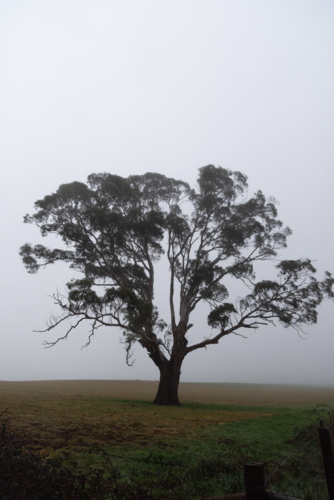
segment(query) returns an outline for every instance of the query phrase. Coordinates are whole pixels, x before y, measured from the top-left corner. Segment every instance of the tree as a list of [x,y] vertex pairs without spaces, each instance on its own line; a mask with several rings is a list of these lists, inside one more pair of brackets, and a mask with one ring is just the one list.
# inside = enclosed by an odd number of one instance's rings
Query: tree
[[[314,277],[316,271],[309,259],[276,261],[277,251],[286,247],[286,239],[292,232],[277,219],[276,201],[272,198],[266,199],[261,191],[246,199],[247,177],[239,172],[209,165],[199,169],[198,186],[194,190],[185,182],[172,179],[156,173],[148,173],[125,178],[107,173],[89,175],[87,184],[77,182],[61,185],[56,192],[35,203],[36,213],[25,217],[23,222],[37,224],[43,237],[52,234],[59,235],[64,244],[62,248],[48,248],[40,244],[33,246],[28,243],[21,247],[20,254],[29,273],[35,273],[42,267],[62,261],[81,274],[83,279],[74,279],[67,283],[66,295],[55,293],[54,298],[61,311],[59,317],[52,317],[45,331],[50,331],[68,319],[72,321],[65,335],[52,342],[44,343],[49,347],[68,337],[71,331],[86,320],[90,322],[88,345],[96,331],[102,326],[122,328],[126,350],[126,361],[130,365],[133,345],[137,342],[143,347],[160,371],[160,382],[154,404],[179,404],[178,389],[183,359],[191,352],[219,342],[225,336],[262,325],[279,323],[300,331],[304,325],[316,323],[318,307],[326,296],[333,298],[332,288],[334,281],[330,273],[326,273],[323,282]],[[168,258],[170,276],[168,287],[170,316],[168,324],[161,318],[154,300],[155,264],[165,254]],[[192,326],[190,316],[200,302],[209,304],[208,326],[216,331],[198,343],[189,345],[187,334]],[[228,292],[223,280],[229,276],[246,284],[247,294],[233,303],[227,302]],[[276,262],[277,280],[256,281],[254,266],[259,261]]]

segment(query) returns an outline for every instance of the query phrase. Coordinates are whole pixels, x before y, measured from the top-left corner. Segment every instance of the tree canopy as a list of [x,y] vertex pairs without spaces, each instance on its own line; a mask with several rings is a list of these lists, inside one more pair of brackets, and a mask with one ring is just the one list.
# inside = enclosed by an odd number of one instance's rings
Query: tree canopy
[[[29,273],[35,273],[42,267],[62,261],[81,274],[82,279],[74,279],[67,283],[67,293],[53,295],[61,311],[59,317],[52,317],[45,332],[68,320],[72,321],[65,335],[45,345],[50,346],[65,338],[81,323],[88,320],[91,325],[86,346],[99,327],[114,327],[123,329],[127,363],[131,364],[132,347],[137,342],[145,349],[160,371],[160,386],[154,402],[158,404],[178,404],[178,388],[183,358],[192,351],[217,343],[225,336],[262,325],[278,323],[298,330],[317,321],[317,309],[325,297],[333,297],[333,277],[327,272],[321,282],[315,276],[316,271],[309,259],[277,261],[277,252],[285,247],[291,231],[278,220],[275,199],[266,198],[260,190],[247,199],[247,177],[241,173],[210,165],[199,169],[197,188],[192,188],[185,182],[156,173],[123,177],[107,173],[89,175],[87,184],[79,182],[61,185],[57,191],[36,202],[34,215],[25,215],[24,222],[38,225],[43,236],[56,233],[63,241],[62,248],[49,248],[40,244],[34,246],[28,243],[21,247],[20,254]],[[155,281],[155,264],[165,255],[168,260],[170,277],[168,285],[170,318],[162,319],[154,299]],[[190,316],[200,302],[209,304],[208,326],[214,331],[197,343],[189,344],[187,333],[192,326]],[[227,276],[242,281],[246,286],[247,294],[233,303],[228,302]],[[277,270],[277,279],[256,281],[255,266],[258,261],[271,261]]]

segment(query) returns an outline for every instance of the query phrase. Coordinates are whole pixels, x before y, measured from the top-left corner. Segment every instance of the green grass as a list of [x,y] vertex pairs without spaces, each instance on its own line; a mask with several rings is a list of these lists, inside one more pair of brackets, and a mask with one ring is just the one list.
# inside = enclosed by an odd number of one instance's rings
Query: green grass
[[[15,433],[22,438],[32,452],[55,461],[55,465],[76,474],[82,473],[92,485],[99,474],[108,481],[104,486],[106,492],[111,484],[117,485],[119,499],[133,500],[135,490],[145,499],[167,496],[174,498],[196,498],[244,491],[243,468],[244,463],[259,462],[265,463],[266,477],[270,477],[268,488],[306,500],[321,500],[327,497],[316,426],[312,432],[312,440],[285,462],[281,468],[276,468],[305,436],[311,423],[315,426],[329,418],[327,406],[319,407],[315,413],[309,403],[333,401],[333,390],[268,386],[256,386],[235,384],[217,389],[217,384],[184,384],[182,406],[152,406],[153,383],[137,382],[88,381],[56,382],[49,383],[1,383],[4,394],[3,404],[9,408]],[[304,473],[311,460],[314,460],[307,474]],[[93,496],[103,500],[115,497]],[[235,404],[219,404],[224,401]],[[312,471],[321,474],[312,475]],[[203,401],[198,403],[186,401]]]
[[[260,462],[266,464],[266,473],[268,477],[298,443],[296,428],[305,429],[311,424],[317,426],[321,419],[326,420],[329,416],[329,407],[320,407],[316,410],[309,408],[289,408],[186,403],[179,407],[154,407],[149,401],[100,399],[95,401],[96,410],[100,409],[123,412],[125,416],[117,419],[118,423],[129,426],[128,416],[133,412],[136,416],[132,444],[125,442],[99,444],[100,449],[106,452],[125,480],[149,481],[155,493],[162,495],[162,484],[166,494],[166,484],[177,487],[179,492],[189,497],[216,495],[243,491],[243,463]],[[298,483],[298,478],[303,472],[299,467],[305,459],[305,450],[298,454],[293,456],[286,465],[287,469],[280,469],[273,477],[269,485],[270,489],[301,498],[316,500],[326,498],[326,490],[323,476],[304,476]],[[174,421],[176,426],[189,411],[195,418],[197,413],[202,419],[207,415],[228,415],[244,413],[248,418],[224,423],[215,423],[191,426],[187,431],[173,435],[167,434],[145,441],[145,446],[141,440],[136,438],[136,429],[142,425],[137,412],[142,415],[149,427],[150,415],[157,415],[168,423],[167,428]],[[105,467],[106,463],[101,455],[91,450],[59,450],[56,454],[65,457],[65,464],[73,470],[74,466],[85,473]],[[308,449],[309,459],[316,459],[312,470],[321,470],[322,465],[317,440],[317,429],[314,433],[315,437],[312,447]],[[303,430],[299,438],[303,439]]]

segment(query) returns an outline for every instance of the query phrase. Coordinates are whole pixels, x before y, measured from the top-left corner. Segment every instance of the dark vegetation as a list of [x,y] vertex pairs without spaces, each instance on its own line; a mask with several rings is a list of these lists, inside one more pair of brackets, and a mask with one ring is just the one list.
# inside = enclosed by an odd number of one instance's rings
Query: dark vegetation
[[[265,462],[269,489],[274,490],[307,500],[321,500],[327,497],[317,433],[320,418],[326,424],[333,420],[330,407],[320,406],[315,409],[262,407],[188,403],[180,407],[171,407],[154,421],[154,407],[149,402],[99,399],[91,403],[100,411],[116,416],[112,425],[114,439],[102,432],[102,425],[83,427],[76,440],[76,429],[69,423],[70,431],[65,438],[58,419],[51,421],[47,454],[43,440],[37,440],[44,430],[32,424],[43,421],[43,416],[37,414],[29,427],[18,426],[7,410],[1,410],[0,453],[0,500],[63,499],[130,500],[168,498],[180,499],[240,492],[244,490],[243,463]],[[81,401],[83,410],[89,414],[88,401]],[[140,429],[142,421],[147,421],[147,426]],[[91,424],[99,421],[92,416]]]
[[[318,307],[326,297],[333,297],[332,287],[334,280],[327,271],[322,282],[315,278],[316,271],[309,259],[277,261],[277,256],[291,232],[277,217],[276,202],[259,191],[247,199],[247,177],[241,173],[210,165],[200,168],[196,190],[184,182],[153,173],[125,178],[107,173],[89,175],[87,184],[79,182],[61,185],[56,192],[35,203],[36,213],[23,219],[37,226],[43,236],[56,235],[64,242],[58,249],[27,243],[21,247],[20,254],[29,273],[35,273],[42,267],[63,261],[83,276],[68,282],[66,295],[54,294],[54,300],[61,310],[60,316],[51,318],[46,332],[68,320],[72,321],[66,333],[54,342],[45,342],[49,347],[68,337],[71,331],[83,322],[90,324],[88,343],[100,327],[121,329],[126,350],[126,361],[131,364],[133,345],[139,342],[160,371],[160,382],[154,402],[159,405],[179,404],[178,389],[183,359],[192,352],[216,344],[225,336],[256,329],[262,325],[278,324],[300,331],[306,325],[316,323]],[[169,316],[166,320],[160,317],[155,299],[155,265],[164,254],[167,258],[169,270]],[[207,319],[209,330],[199,342],[189,343],[188,332],[192,328],[191,315],[199,303],[206,303],[210,309]],[[256,264],[264,261],[275,262],[277,278],[256,281]],[[244,284],[246,294],[233,303],[228,301],[227,277]]]

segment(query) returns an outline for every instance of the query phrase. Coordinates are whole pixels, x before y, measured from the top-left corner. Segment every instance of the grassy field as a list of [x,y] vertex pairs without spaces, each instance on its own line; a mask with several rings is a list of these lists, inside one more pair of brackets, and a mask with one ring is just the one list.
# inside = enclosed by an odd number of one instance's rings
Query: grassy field
[[[284,385],[254,384],[208,383],[180,383],[179,392],[181,402],[211,403],[244,405],[305,406],[320,404],[327,404],[334,401],[334,386],[330,388],[323,387]],[[98,398],[123,399],[153,400],[158,387],[158,382],[136,380],[132,381],[86,380],[45,381],[13,382],[0,381],[0,394],[9,401],[14,401],[23,398],[37,398],[56,397],[65,398]]]
[[[255,461],[267,463],[267,476],[296,445],[296,428],[307,428],[312,422],[316,427],[320,419],[328,418],[329,409],[334,407],[334,388],[240,384],[199,384],[184,383],[180,385],[181,407],[162,407],[151,404],[157,389],[157,382],[133,381],[44,381],[40,382],[0,382],[1,408],[8,407],[12,418],[12,425],[19,436],[23,436],[32,451],[53,457],[62,457],[65,465],[85,472],[103,467],[101,457],[92,450],[97,449],[107,452],[122,473],[128,476],[135,466],[141,470],[142,465],[155,474],[167,473],[166,463],[182,467],[187,466],[187,473],[181,475],[189,478],[183,486],[187,489],[191,483],[192,496],[239,492],[243,490],[242,463]],[[315,500],[324,494],[324,482],[317,479],[318,496],[308,492],[314,489],[314,484],[308,486],[304,480],[302,484],[294,484],[290,494]],[[275,476],[273,486],[285,489],[290,487],[280,470],[281,476]],[[311,452],[317,454],[316,438]]]

